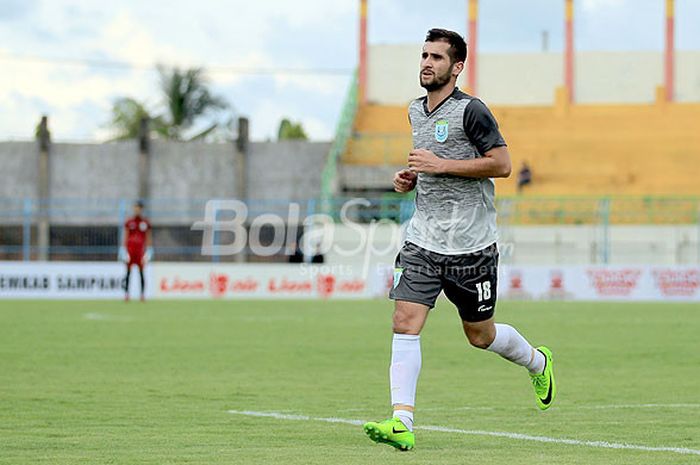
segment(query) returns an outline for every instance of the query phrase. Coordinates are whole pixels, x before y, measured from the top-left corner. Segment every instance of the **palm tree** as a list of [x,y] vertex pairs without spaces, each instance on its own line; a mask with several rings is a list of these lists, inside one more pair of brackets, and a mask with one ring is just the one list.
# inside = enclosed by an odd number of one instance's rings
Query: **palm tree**
[[116,133],[112,140],[121,140],[134,139],[139,136],[139,126],[142,118],[152,119],[150,115],[143,104],[132,98],[127,97],[123,97],[118,99],[113,103],[111,120],[109,125],[114,129]]
[[[194,68],[183,70],[176,68],[168,69],[162,66],[157,66],[160,77],[160,87],[163,97],[165,110],[163,115],[152,115],[143,103],[129,97],[118,98],[113,104],[111,121],[108,125],[117,131],[113,140],[133,139],[138,137],[141,118],[149,118],[151,130],[162,137],[177,140],[184,140],[187,130],[192,128],[199,118],[217,111],[229,108],[229,106],[222,98],[215,96],[210,92],[206,78],[201,68]],[[230,118],[227,122],[213,122],[197,133],[186,138],[192,140],[202,138],[212,133],[223,125],[230,125]]]
[[[214,111],[228,108],[228,104],[222,99],[214,95],[209,91],[206,78],[201,68],[194,68],[182,70],[176,67],[169,70],[159,65],[160,83],[161,90],[164,97],[167,114],[165,121],[167,129],[167,136],[172,139],[183,140],[183,133],[190,129],[198,118]],[[214,122],[203,130],[189,138],[190,140],[200,138],[205,136],[217,128],[219,122]]]

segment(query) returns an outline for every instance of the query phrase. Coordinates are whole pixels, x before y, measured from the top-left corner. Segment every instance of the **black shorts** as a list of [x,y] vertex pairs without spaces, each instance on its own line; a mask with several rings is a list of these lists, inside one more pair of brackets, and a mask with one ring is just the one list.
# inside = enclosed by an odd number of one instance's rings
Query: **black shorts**
[[477,252],[460,255],[444,255],[424,249],[407,241],[396,258],[394,272],[394,282],[389,297],[394,300],[419,303],[433,308],[440,292],[444,291],[447,298],[456,306],[463,321],[476,322],[487,320],[493,316],[497,298],[498,249],[495,243]]

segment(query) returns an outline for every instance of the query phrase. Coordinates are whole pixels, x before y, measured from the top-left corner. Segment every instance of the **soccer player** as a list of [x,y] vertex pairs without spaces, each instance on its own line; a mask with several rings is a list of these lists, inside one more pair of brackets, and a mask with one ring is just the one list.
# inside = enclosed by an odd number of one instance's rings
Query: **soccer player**
[[137,201],[133,207],[133,216],[126,221],[124,225],[124,241],[123,245],[120,249],[120,257],[126,264],[127,269],[124,286],[125,296],[125,300],[129,301],[129,286],[131,269],[134,264],[138,267],[140,275],[141,293],[140,297],[142,301],[145,299],[145,286],[144,267],[147,262],[151,260],[153,254],[152,247],[151,226],[149,222],[143,215],[143,209],[144,205],[141,201]]
[[471,345],[497,354],[513,363],[525,367],[529,373],[539,407],[544,410],[550,407],[556,394],[550,350],[543,346],[536,349],[511,325],[494,323],[494,314],[496,303],[498,257],[496,216],[493,177],[509,177],[511,170],[510,156],[494,118],[483,102],[459,90],[455,82],[463,69],[467,54],[467,44],[458,33],[442,29],[431,29],[427,34],[420,61],[420,84],[428,94],[413,101],[408,108],[414,148],[408,155],[408,168],[396,173],[393,180],[395,190],[402,193],[417,189],[414,214],[407,228],[405,242],[396,259],[393,286],[389,297],[395,301],[390,381],[393,417],[385,421],[365,423],[364,431],[375,442],[388,444],[400,450],[411,450],[415,444],[413,426],[416,388],[421,366],[420,333],[441,290],[456,307],[462,320],[464,332]]

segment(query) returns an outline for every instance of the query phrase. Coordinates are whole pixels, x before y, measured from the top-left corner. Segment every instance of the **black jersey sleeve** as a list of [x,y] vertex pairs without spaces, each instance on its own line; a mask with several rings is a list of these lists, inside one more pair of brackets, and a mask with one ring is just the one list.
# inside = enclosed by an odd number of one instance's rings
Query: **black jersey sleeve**
[[507,145],[498,128],[498,125],[493,115],[483,102],[477,99],[473,99],[466,107],[463,117],[464,130],[466,135],[481,155],[494,148]]

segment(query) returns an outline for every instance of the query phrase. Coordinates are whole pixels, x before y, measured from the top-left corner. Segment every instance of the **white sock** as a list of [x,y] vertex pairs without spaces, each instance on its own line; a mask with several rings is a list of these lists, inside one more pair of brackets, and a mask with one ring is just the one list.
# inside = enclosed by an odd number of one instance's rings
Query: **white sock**
[[487,350],[494,352],[506,359],[518,365],[525,367],[533,374],[540,374],[544,371],[545,363],[545,358],[543,354],[532,347],[528,342],[516,329],[509,325],[503,324],[495,324],[496,330],[496,335],[494,340]]
[[413,411],[399,409],[393,411],[393,416],[399,418],[409,431],[413,431]]
[[[414,335],[394,334],[392,345],[392,359],[390,369],[390,376],[391,398],[392,405],[398,405],[415,406],[415,400],[416,388],[421,366],[420,335]],[[410,428],[412,428],[413,417],[411,413],[410,420],[411,425],[405,425]]]

